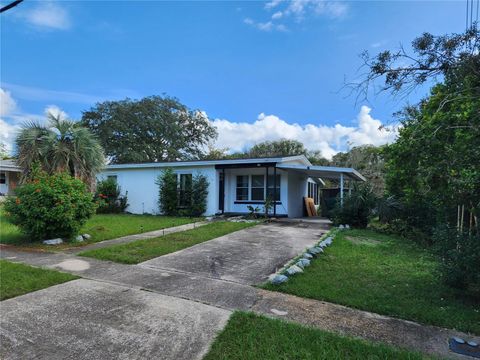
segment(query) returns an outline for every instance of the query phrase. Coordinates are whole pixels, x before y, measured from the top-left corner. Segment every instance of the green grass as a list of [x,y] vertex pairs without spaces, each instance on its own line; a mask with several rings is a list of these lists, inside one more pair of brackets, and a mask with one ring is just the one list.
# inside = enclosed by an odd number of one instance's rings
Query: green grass
[[438,271],[439,260],[425,250],[406,240],[366,230],[351,230],[339,232],[332,245],[301,274],[294,276],[286,283],[280,285],[264,284],[264,288],[292,294],[302,297],[323,300],[394,317],[480,334],[480,304],[472,299],[461,298],[454,290],[443,284]]
[[[201,220],[200,218],[174,217],[146,215],[116,214],[96,214],[81,228],[81,234],[88,233],[93,237],[84,243],[70,243],[63,246],[58,246],[55,248],[61,248],[67,246],[77,245],[78,246],[129,235],[177,226]],[[10,223],[0,208],[0,243],[27,246],[32,245],[42,247],[41,243],[33,244],[21,233],[18,227]]]
[[338,335],[317,329],[306,327],[292,323],[244,312],[235,312],[231,317],[226,327],[216,338],[204,360],[232,360],[236,359],[240,360],[255,359],[261,360],[296,359],[306,360],[311,359],[321,360],[348,359],[356,359],[360,360],[367,359],[393,359],[397,360],[408,359],[426,359],[427,357],[420,354],[399,349],[389,346]]
[[4,260],[0,260],[0,300],[3,300],[55,285],[79,278],[73,275],[52,270],[42,269],[16,263],[9,262]]
[[181,232],[169,234],[164,236],[152,239],[135,241],[130,243],[93,250],[86,251],[79,254],[81,256],[91,257],[103,260],[108,260],[120,263],[131,264],[136,264],[153,258],[180,250],[227,234],[236,231],[255,225],[254,223],[216,222],[198,228]]

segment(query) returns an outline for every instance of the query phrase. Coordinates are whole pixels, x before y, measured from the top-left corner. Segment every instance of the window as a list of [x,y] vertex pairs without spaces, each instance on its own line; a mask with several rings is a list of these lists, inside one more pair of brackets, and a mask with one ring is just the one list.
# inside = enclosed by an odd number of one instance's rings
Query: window
[[6,173],[4,172],[0,172],[0,184],[6,184]]
[[[276,179],[273,175],[269,175],[268,178],[268,185],[267,196],[271,197],[273,200],[275,192],[276,196],[275,201],[280,201],[280,195],[281,181],[281,177],[280,175],[276,175]],[[275,189],[276,187],[276,191],[274,191]]]
[[192,189],[192,174],[180,174],[179,189],[179,206],[181,207],[185,207],[189,205],[190,205],[191,201]]
[[112,180],[116,182],[117,182],[117,175],[108,175],[107,178],[108,180]]
[[248,194],[249,186],[249,176],[237,176],[236,196],[236,200],[248,200],[249,196]]
[[264,179],[265,179],[264,175],[252,175],[251,197],[251,200],[264,200],[265,196],[265,184]]

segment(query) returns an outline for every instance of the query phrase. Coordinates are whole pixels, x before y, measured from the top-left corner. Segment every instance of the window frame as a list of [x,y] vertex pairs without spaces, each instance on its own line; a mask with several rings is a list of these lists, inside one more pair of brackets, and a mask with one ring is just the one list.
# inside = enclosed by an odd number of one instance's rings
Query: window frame
[[[236,175],[235,180],[236,178],[235,189],[235,201],[249,201],[250,199],[250,175]],[[239,199],[239,194],[238,190],[240,189],[244,190],[246,189],[247,190],[246,195],[246,199],[243,198]],[[241,182],[243,186],[239,186],[239,178],[242,178],[246,178],[246,185],[245,187],[245,182]]]
[[[277,202],[281,201],[281,174],[276,174],[276,179],[277,177],[276,183],[274,183],[274,176],[273,174],[268,176],[269,180],[268,181],[268,187],[266,191],[268,197],[270,194],[270,190],[272,194],[272,199]],[[273,199],[273,195],[276,187],[276,191],[277,199]]]
[[[261,174],[260,175],[256,174],[251,174],[250,177],[250,195],[249,200],[252,201],[265,201],[266,199],[266,184],[265,175]],[[260,199],[254,199],[254,189],[262,189],[262,198]],[[262,179],[263,186],[254,186],[254,177],[261,177]]]
[[0,172],[0,184],[2,184],[6,185],[7,183],[7,176],[6,172]]

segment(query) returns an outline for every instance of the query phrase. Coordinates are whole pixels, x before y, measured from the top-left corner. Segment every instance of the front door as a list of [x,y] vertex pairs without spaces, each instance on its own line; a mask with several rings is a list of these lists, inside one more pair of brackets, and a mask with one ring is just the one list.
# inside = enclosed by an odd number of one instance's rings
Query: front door
[[225,197],[224,188],[224,174],[222,171],[219,175],[219,202],[218,207],[219,209],[223,214],[224,210],[224,201]]

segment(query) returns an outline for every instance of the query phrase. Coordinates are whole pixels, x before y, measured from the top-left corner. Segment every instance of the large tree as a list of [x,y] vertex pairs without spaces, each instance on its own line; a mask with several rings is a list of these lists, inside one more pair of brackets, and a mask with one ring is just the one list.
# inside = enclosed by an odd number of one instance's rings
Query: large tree
[[331,166],[348,167],[354,168],[360,172],[368,181],[372,186],[374,193],[379,196],[383,195],[385,189],[384,170],[384,160],[382,152],[383,147],[376,147],[372,145],[365,145],[354,147],[346,152],[341,152],[334,155],[331,161]]
[[273,141],[266,141],[259,143],[255,145],[247,152],[250,157],[265,157],[286,156],[290,156],[297,155],[306,154],[306,150],[303,143],[299,141],[295,140],[283,139]]
[[152,96],[137,100],[126,99],[121,101],[108,101],[99,103],[88,111],[83,112],[82,123],[89,128],[99,139],[111,163],[175,161],[201,158],[208,143],[217,137],[216,130],[203,112],[196,110],[191,110],[181,103],[176,98],[156,96]]
[[90,186],[95,178],[95,174],[103,168],[105,162],[103,150],[99,142],[89,130],[77,122],[49,114],[46,126],[35,122],[25,123],[16,140],[17,147],[15,156],[17,164],[23,169],[24,174],[28,175],[35,164],[39,164],[43,170],[50,174],[58,172],[66,172],[73,176],[82,180]]

